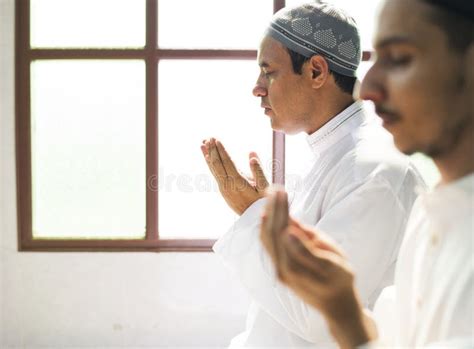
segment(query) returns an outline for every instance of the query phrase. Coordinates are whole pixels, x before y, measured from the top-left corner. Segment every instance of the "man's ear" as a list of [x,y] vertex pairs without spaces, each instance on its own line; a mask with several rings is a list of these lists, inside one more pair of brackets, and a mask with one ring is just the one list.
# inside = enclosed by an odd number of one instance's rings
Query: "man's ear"
[[312,83],[312,87],[318,89],[322,87],[328,79],[329,73],[329,68],[327,62],[325,58],[319,55],[313,55],[310,60],[307,69],[311,70],[307,73],[311,74]]

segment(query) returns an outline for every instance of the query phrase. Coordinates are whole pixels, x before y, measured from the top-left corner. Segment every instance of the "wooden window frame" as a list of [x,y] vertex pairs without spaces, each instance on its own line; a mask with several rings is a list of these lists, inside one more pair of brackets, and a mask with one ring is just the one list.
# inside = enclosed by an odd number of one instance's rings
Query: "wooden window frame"
[[[100,252],[116,251],[181,252],[210,252],[215,239],[168,239],[159,237],[158,226],[158,191],[147,184],[149,179],[158,178],[158,62],[162,59],[214,59],[255,60],[258,53],[254,50],[196,49],[159,49],[158,44],[158,0],[146,0],[146,43],[144,48],[134,49],[49,49],[41,48],[31,49],[30,44],[30,0],[16,0],[15,6],[15,79],[16,83],[15,92],[17,184],[18,232],[18,251],[36,251],[59,252],[71,251]],[[32,60],[93,59],[140,59],[145,61],[146,69],[146,179],[146,234],[144,239],[92,239],[48,238],[34,239],[32,232],[32,185],[31,162],[31,134],[30,67]],[[272,170],[272,179],[274,183],[284,184],[285,162],[285,135],[278,132],[273,132],[273,160],[284,166],[275,166]],[[273,0],[273,11],[275,12],[285,6],[285,0]],[[363,52],[363,60],[369,60],[370,52]]]

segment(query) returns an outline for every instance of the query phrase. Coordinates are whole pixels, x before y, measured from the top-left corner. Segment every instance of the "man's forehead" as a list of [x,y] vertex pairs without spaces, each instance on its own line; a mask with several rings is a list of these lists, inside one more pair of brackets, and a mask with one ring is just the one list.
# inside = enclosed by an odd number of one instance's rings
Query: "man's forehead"
[[418,0],[386,0],[383,4],[377,20],[377,24],[374,39],[374,47],[377,48],[393,43],[399,43],[416,44],[424,41],[430,34],[430,28],[434,28],[428,21],[429,6]]
[[289,55],[286,51],[286,49],[281,43],[269,36],[265,36],[262,40],[258,51],[258,55],[257,59],[260,66],[265,67],[273,63],[278,63],[287,58],[289,59]]

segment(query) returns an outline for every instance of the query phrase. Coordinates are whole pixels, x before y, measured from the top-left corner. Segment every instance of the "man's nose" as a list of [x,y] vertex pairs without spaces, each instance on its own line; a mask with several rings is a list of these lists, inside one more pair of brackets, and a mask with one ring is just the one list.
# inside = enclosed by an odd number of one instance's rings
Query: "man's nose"
[[384,80],[380,71],[378,71],[373,65],[367,73],[364,78],[361,84],[359,92],[359,98],[365,100],[369,100],[375,103],[383,101],[386,97],[386,91],[384,85]]
[[267,89],[261,84],[260,84],[258,80],[252,92],[255,97],[263,97],[267,95]]

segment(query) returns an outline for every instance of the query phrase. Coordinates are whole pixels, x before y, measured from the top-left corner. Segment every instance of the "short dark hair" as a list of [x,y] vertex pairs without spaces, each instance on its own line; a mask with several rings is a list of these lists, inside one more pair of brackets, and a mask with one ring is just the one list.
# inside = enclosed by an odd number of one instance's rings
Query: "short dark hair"
[[[440,28],[448,37],[450,47],[456,51],[461,53],[466,51],[466,50],[474,40],[474,21],[467,16],[461,15],[462,5],[467,7],[459,1],[452,2],[436,0],[423,0],[432,6],[431,12],[429,15],[429,20]],[[471,6],[471,15],[472,13],[472,2],[469,6]]]
[[[352,77],[340,74],[329,69],[331,75],[333,75],[336,84],[344,93],[352,94],[356,80],[356,77]],[[296,74],[302,74],[302,67],[305,62],[309,61],[311,57],[307,57],[300,54],[288,48],[287,49],[291,59],[293,70]]]

